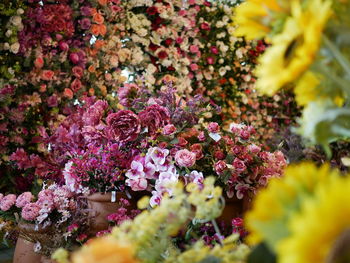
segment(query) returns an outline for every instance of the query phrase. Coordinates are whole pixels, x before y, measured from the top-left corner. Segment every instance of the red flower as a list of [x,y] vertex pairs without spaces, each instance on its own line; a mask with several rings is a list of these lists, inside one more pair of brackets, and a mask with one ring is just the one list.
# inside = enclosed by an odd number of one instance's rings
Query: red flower
[[158,13],[158,11],[156,7],[154,6],[152,6],[148,8],[146,12],[148,13],[146,14],[153,15],[154,15]]
[[156,45],[152,43],[150,43],[149,48],[149,49],[154,52],[161,46]]
[[206,22],[202,22],[204,23],[201,23],[200,27],[202,30],[206,30],[206,31],[210,30],[210,25]]
[[168,46],[170,46],[173,42],[174,41],[170,38],[167,38],[165,41],[165,45]]
[[158,58],[161,59],[163,59],[167,58],[168,55],[166,51],[160,51],[158,54]]

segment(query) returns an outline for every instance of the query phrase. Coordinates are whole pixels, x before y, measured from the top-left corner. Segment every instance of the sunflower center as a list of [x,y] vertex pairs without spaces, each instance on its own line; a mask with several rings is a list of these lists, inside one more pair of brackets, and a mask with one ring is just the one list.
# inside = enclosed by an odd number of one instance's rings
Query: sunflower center
[[329,253],[327,258],[326,263],[346,263],[350,262],[350,229],[348,229],[342,233],[334,243],[333,247],[331,249],[330,253]]
[[297,37],[291,41],[286,49],[284,54],[284,58],[285,62],[284,63],[286,67],[288,66],[294,57],[296,49],[303,43],[303,39],[302,36],[299,36]]

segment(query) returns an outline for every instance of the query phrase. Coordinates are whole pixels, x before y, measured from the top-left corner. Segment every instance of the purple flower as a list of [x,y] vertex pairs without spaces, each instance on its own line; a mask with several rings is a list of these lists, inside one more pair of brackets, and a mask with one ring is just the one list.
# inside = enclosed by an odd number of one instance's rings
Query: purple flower
[[90,28],[91,24],[91,23],[90,19],[86,18],[83,18],[83,19],[79,21],[79,23],[80,25],[83,30],[88,30]]

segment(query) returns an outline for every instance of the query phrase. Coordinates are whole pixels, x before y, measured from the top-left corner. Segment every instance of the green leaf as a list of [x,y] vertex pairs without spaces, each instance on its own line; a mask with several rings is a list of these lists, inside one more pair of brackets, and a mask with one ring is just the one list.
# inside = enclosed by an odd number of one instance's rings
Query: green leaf
[[269,249],[265,243],[261,243],[255,247],[252,251],[248,257],[247,263],[275,263],[277,262],[275,254],[269,250]]

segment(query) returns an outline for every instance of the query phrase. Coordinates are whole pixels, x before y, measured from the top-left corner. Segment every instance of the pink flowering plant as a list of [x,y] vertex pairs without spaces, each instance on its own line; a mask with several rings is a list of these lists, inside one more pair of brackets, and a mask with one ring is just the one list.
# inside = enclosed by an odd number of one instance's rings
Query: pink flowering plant
[[[61,184],[66,184],[69,189],[77,193],[108,192],[116,189],[123,191],[130,187],[126,183],[126,172],[132,167],[138,168],[131,162],[138,156],[142,154],[143,150],[153,145],[162,134],[163,128],[169,132],[173,130],[180,130],[198,123],[198,116],[206,110],[203,106],[204,102],[199,96],[187,102],[177,101],[173,90],[162,92],[157,96],[153,96],[142,87],[126,85],[119,90],[119,104],[86,97],[75,109],[53,132],[52,136],[48,136],[45,141],[50,150],[45,159],[41,158],[39,162],[33,163],[34,156],[29,156],[23,149],[19,149],[11,158],[24,168],[35,169],[40,172],[43,178],[50,178]],[[141,181],[139,190],[144,189]]]

